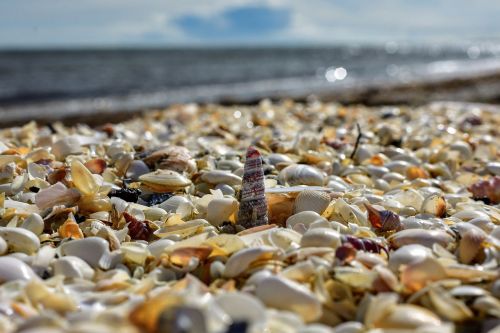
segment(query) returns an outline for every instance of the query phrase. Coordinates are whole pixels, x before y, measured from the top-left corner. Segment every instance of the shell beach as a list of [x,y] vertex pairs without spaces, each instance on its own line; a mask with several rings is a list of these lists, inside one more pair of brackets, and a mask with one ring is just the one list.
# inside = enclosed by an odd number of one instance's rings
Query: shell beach
[[90,127],[83,124],[42,126],[35,123],[0,130],[0,332],[14,333],[105,332],[148,333],[181,332],[250,332],[351,333],[374,332],[499,332],[500,306],[500,111],[486,105],[440,103],[414,107],[382,107],[344,106],[312,100],[302,103],[286,100],[276,103],[264,99],[258,105],[235,106],[185,104],[146,113],[122,123]]

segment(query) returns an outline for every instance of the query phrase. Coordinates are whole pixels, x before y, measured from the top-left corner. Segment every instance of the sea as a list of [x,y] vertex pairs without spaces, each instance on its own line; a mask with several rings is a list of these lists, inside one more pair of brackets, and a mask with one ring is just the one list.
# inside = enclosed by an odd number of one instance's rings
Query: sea
[[500,43],[486,42],[479,43],[415,45],[391,42],[380,45],[353,45],[286,47],[257,47],[153,48],[26,50],[0,50],[0,110],[36,110],[37,105],[55,104],[60,110],[69,109],[73,112],[98,106],[102,107],[130,109],[157,107],[173,103],[192,102],[251,101],[270,96],[302,96],[320,91],[342,89],[370,84],[433,80],[452,75],[467,75],[500,69]]

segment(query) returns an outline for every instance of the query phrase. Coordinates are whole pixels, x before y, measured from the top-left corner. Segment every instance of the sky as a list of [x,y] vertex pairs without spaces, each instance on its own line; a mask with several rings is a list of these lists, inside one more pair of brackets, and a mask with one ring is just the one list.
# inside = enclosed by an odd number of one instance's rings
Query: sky
[[354,43],[384,43],[390,41],[431,42],[455,42],[463,40],[491,39],[500,37],[500,1],[492,0],[325,0],[170,0],[0,0],[0,48],[44,47],[129,46],[265,45],[288,45]]

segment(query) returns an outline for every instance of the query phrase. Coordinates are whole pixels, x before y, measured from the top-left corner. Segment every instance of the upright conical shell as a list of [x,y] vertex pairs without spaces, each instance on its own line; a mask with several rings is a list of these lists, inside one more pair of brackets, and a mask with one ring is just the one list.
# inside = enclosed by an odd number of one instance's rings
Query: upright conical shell
[[267,208],[267,204],[265,196],[264,175],[262,165],[262,159],[260,154],[254,147],[250,146],[247,151],[241,190],[241,197],[240,206],[238,214],[238,223],[244,227],[249,228],[261,225],[268,224]]

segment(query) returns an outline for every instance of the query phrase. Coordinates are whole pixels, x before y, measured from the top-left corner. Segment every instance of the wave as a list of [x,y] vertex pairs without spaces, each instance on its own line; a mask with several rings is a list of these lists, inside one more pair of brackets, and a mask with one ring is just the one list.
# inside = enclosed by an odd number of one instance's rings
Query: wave
[[[405,93],[412,95],[411,87],[433,85],[433,89],[447,88],[454,80],[465,80],[468,85],[476,85],[487,77],[496,77],[495,82],[500,82],[500,58],[477,60],[456,60],[438,61],[412,67],[403,71],[404,75],[394,75],[381,78],[359,78],[351,76],[342,81],[329,82],[317,76],[262,80],[240,83],[203,85],[149,92],[141,92],[118,96],[108,96],[75,98],[67,100],[56,100],[0,107],[0,115],[3,125],[34,120],[43,122],[75,118],[84,120],[96,117],[104,121],[107,116],[119,113],[124,114],[136,112],[140,110],[160,108],[177,103],[253,103],[264,98],[287,98],[304,99],[313,93],[325,99],[352,102],[366,102],[361,97],[372,91],[383,92],[390,95],[392,91],[405,87],[410,89]],[[497,84],[487,89],[489,94],[500,94]],[[423,92],[415,90],[414,94],[420,94]],[[456,97],[450,96],[460,101],[460,96]],[[343,98],[350,95],[350,99]],[[477,101],[482,101],[478,96]]]

